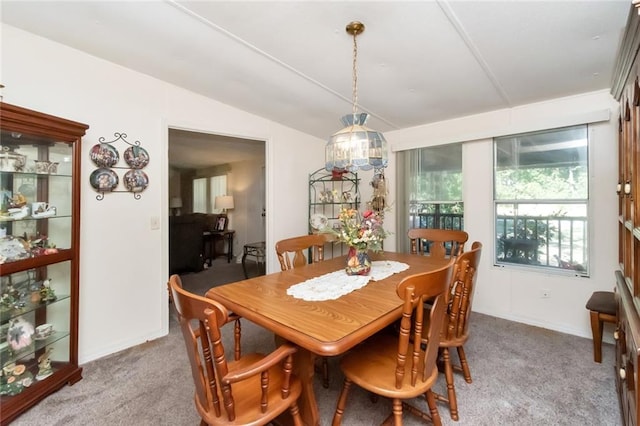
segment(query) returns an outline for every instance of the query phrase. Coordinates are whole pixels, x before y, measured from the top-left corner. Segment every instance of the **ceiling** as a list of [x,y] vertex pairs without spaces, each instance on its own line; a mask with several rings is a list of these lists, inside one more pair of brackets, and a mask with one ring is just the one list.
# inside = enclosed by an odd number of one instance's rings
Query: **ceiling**
[[367,126],[383,132],[610,87],[615,58],[632,0],[534,1],[321,1],[24,1],[2,0],[1,22],[61,43],[324,139],[341,127],[340,116],[351,112],[353,40],[345,31],[346,24],[357,19],[367,26],[358,39],[358,109],[371,115]]

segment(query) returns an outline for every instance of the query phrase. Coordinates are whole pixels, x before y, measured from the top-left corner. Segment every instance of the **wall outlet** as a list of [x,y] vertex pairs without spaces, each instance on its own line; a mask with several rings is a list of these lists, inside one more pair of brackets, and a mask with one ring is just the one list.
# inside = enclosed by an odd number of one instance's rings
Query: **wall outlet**
[[551,297],[551,293],[550,289],[545,289],[547,288],[540,290],[540,297],[543,298],[549,298]]

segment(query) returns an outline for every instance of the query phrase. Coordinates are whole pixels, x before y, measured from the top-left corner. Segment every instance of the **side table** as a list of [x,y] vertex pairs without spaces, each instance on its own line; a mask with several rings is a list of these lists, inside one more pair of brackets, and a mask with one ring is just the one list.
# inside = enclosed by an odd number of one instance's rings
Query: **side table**
[[250,256],[254,258],[257,264],[259,273],[263,275],[265,271],[266,261],[266,257],[265,248],[266,246],[264,241],[259,242],[249,243],[244,245],[244,252],[242,258],[242,265],[245,278],[249,279],[246,267],[246,258]]
[[224,231],[207,231],[203,233],[203,257],[206,257],[207,252],[206,247],[209,246],[208,255],[209,253],[208,262],[210,266],[213,260],[219,255],[216,250],[216,245],[217,241],[222,240],[227,243],[227,251],[219,254],[227,256],[227,262],[230,263],[233,257],[233,239],[235,234],[235,230],[228,230]]

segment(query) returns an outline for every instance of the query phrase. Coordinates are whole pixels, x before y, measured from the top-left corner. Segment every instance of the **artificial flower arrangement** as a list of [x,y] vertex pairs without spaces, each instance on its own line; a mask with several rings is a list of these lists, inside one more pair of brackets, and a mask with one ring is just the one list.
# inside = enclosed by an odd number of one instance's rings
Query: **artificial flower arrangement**
[[372,210],[365,210],[361,215],[357,209],[342,208],[338,216],[340,228],[332,231],[336,236],[337,240],[344,243],[350,247],[354,247],[357,251],[368,251],[377,252],[382,250],[382,244],[387,235],[383,227],[383,220],[380,214]]
[[349,252],[347,256],[347,264],[345,270],[348,275],[366,275],[370,272],[371,266],[371,262],[367,253],[368,251],[377,252],[382,250],[382,245],[384,240],[388,234],[383,227],[383,219],[381,214],[369,209],[360,214],[358,210],[352,209],[342,208],[338,217],[340,227],[336,229],[330,229],[329,232],[333,233],[336,237],[337,242],[345,243],[349,248]]

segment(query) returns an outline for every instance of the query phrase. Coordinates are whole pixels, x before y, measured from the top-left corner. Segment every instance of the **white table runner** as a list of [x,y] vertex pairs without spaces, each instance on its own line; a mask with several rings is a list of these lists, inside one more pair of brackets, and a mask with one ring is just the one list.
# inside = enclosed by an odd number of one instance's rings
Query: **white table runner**
[[315,301],[334,300],[355,290],[362,288],[371,280],[380,281],[394,274],[408,269],[409,265],[401,262],[393,261],[373,261],[369,275],[365,276],[350,276],[343,270],[333,272],[307,280],[301,283],[293,285],[287,290],[287,294],[293,297],[307,301]]

